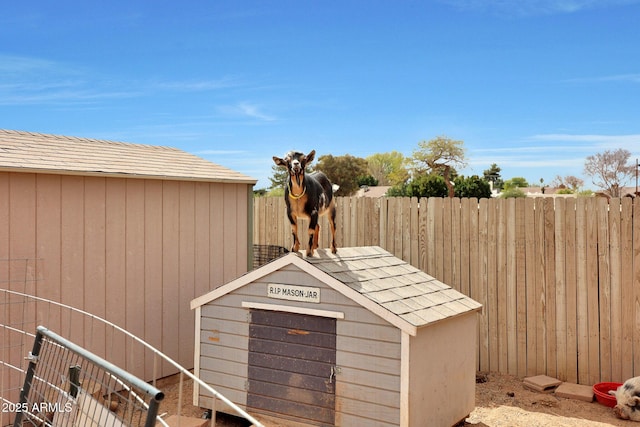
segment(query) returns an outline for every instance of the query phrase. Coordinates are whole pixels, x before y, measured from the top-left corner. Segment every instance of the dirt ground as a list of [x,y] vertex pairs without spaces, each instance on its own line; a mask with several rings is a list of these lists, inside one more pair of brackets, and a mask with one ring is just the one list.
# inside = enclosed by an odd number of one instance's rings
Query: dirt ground
[[522,386],[522,379],[507,375],[493,373],[486,375],[487,382],[476,384],[476,407],[466,422],[465,426],[514,427],[604,427],[612,426],[640,427],[640,423],[618,419],[613,414],[612,409],[597,402],[587,402],[571,399],[561,398],[554,395],[530,391]]
[[[485,382],[476,383],[476,408],[462,425],[469,427],[605,427],[613,426],[626,427],[640,427],[640,423],[617,419],[610,408],[596,402],[587,402],[557,397],[552,394],[534,392],[522,387],[522,379],[508,375],[491,373],[484,375]],[[169,414],[177,414],[179,394],[179,385],[175,379],[159,385],[166,395],[160,406],[162,412]],[[182,397],[182,415],[200,418],[205,410],[191,405],[192,397],[192,381],[185,381]],[[215,426],[220,427],[243,427],[248,425],[244,420],[228,417],[224,417],[219,414]],[[258,416],[257,418],[267,426],[276,427],[284,427],[289,425],[285,423],[273,425]]]

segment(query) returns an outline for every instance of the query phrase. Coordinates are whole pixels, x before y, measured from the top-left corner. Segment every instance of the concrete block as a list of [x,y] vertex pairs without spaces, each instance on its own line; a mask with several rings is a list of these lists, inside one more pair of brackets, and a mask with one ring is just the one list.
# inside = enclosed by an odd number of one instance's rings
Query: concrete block
[[565,382],[560,385],[555,391],[555,395],[561,397],[584,401],[588,402],[592,402],[594,398],[593,388],[589,386],[570,383]]
[[[179,424],[178,423],[178,416],[172,415],[164,419],[168,426],[173,427],[179,426],[182,427],[206,427],[210,424],[211,420],[204,419],[200,418],[181,416],[179,419]],[[155,425],[161,425],[160,423]]]
[[540,375],[532,377],[528,377],[523,380],[523,385],[524,387],[533,391],[545,393],[552,393],[558,386],[562,384],[562,381],[545,375]]

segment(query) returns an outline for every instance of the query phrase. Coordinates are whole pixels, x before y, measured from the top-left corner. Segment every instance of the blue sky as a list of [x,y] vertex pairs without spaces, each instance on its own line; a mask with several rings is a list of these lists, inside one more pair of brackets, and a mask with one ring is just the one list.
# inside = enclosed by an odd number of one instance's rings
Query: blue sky
[[549,182],[557,175],[584,177],[585,187],[592,188],[590,179],[582,175],[585,157],[610,149],[624,148],[632,152],[632,160],[640,156],[640,0],[599,0],[263,1],[60,1],[4,1],[0,7],[0,128],[177,147],[259,179],[256,188],[268,187],[273,157],[294,149],[322,154],[363,156],[395,150],[410,156],[420,141],[444,135],[464,142],[468,164],[461,174],[480,174],[494,162],[502,168],[502,178],[525,177],[530,183]]

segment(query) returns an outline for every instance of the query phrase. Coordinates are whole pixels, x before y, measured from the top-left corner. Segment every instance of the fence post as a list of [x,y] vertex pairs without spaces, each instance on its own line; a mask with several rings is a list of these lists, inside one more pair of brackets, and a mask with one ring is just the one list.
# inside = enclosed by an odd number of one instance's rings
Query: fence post
[[37,331],[32,350],[28,357],[30,361],[26,374],[24,384],[20,394],[20,401],[14,422],[13,427],[20,427],[22,424],[22,418],[23,410],[26,404],[33,379],[35,370],[38,360],[39,353],[42,345],[43,336],[41,332]]

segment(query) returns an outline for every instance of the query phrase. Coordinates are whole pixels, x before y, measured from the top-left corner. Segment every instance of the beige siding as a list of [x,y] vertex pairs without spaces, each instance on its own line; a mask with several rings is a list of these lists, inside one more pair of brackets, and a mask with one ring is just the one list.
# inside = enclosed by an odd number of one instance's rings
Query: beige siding
[[[39,258],[42,269],[39,281],[29,289],[8,277],[8,272],[0,272],[0,280],[11,283],[14,290],[30,292],[104,317],[144,339],[186,367],[193,366],[193,348],[194,314],[188,305],[191,300],[246,272],[248,261],[247,239],[248,197],[250,186],[246,184],[173,181],[0,172],[0,259]],[[95,322],[70,322],[53,313],[47,313],[47,327],[145,378],[152,379],[152,361],[149,356],[125,347],[126,343],[106,334]],[[171,374],[174,369],[167,365],[158,372],[160,376]]]
[[[448,427],[451,423],[465,418],[475,408],[475,401],[476,343],[477,313],[468,313],[420,329],[417,336],[411,338],[409,354],[409,426],[425,425]],[[446,349],[446,351],[432,351],[435,349]]]
[[[279,283],[321,287],[321,304],[295,302],[296,307],[344,313],[344,319],[337,319],[337,348],[336,359],[339,370],[336,376],[336,426],[358,426],[363,424],[384,427],[399,424],[400,388],[400,331],[366,309],[359,306],[330,287],[294,266],[289,266],[246,285],[203,306],[201,310],[200,353],[200,377],[214,388],[228,397],[235,396],[234,404],[246,405],[245,383],[247,379],[248,325],[248,309],[242,307],[243,302],[283,305],[288,303],[266,297],[267,283]],[[201,394],[200,405],[212,406],[209,399]]]

